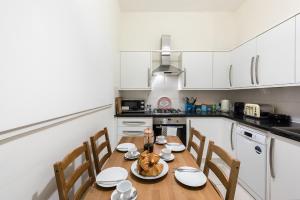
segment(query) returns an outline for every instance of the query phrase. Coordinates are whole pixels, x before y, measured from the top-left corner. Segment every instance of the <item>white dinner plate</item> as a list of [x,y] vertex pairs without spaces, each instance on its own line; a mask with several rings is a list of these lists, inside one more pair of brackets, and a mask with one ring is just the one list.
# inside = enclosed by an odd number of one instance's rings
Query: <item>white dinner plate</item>
[[139,161],[135,161],[131,166],[131,171],[136,177],[147,180],[151,180],[158,179],[162,177],[167,174],[169,169],[168,165],[164,160],[160,159],[158,163],[164,164],[163,165],[163,169],[161,173],[157,176],[150,177],[146,176],[143,176],[138,173],[137,168],[137,162]]
[[166,158],[162,157],[162,153],[159,154],[159,155],[161,158],[162,159],[167,162],[171,161],[175,159],[175,155],[173,154],[171,154],[170,158]]
[[[118,195],[117,190],[114,190],[111,196],[111,200],[119,200],[119,199]],[[137,190],[136,189],[135,187],[132,187],[131,194],[130,194],[131,196],[133,192]],[[130,200],[136,200],[138,195],[135,196],[135,197]]]
[[125,159],[132,160],[134,160],[138,158],[140,154],[139,152],[135,152],[137,153],[133,156],[130,155],[128,151],[127,153],[124,154]]
[[185,146],[183,144],[177,143],[167,143],[165,146],[165,147],[170,149],[174,152],[180,152],[185,150]]
[[127,152],[128,150],[128,149],[136,147],[135,144],[131,143],[123,143],[119,144],[116,148],[117,150],[123,152]]
[[[128,176],[128,173],[126,169],[119,167],[113,167],[105,169],[98,174],[96,178],[96,182],[99,186],[107,188],[114,187],[122,180],[126,180]],[[108,182],[110,181],[116,181],[114,182]]]
[[156,144],[160,144],[160,145],[168,143],[167,142],[166,138],[164,141],[162,141],[156,140]]
[[[175,176],[178,181],[183,184],[192,187],[198,187],[202,186],[207,182],[207,178],[203,172],[202,171],[196,172],[190,172],[182,171],[182,172],[175,170]],[[191,169],[196,169],[196,168],[185,166],[184,167],[180,167],[180,168]]]

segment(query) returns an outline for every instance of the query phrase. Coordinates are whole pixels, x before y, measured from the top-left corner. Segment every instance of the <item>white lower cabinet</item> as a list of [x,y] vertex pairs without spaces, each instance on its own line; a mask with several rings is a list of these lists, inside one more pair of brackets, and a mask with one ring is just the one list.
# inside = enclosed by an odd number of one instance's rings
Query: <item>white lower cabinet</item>
[[144,135],[144,131],[147,127],[148,128],[152,129],[153,119],[150,117],[140,117],[136,118],[129,117],[125,118],[118,118],[118,123],[117,121],[118,127],[117,126],[118,132],[118,143],[122,137],[126,136],[127,137],[131,137],[142,136]]
[[231,155],[236,158],[234,149],[236,145],[235,142],[236,141],[234,127],[235,129],[235,122],[229,119],[214,117],[207,118],[203,117],[200,118],[188,118],[188,122],[189,126],[187,127],[193,127],[206,137],[206,142],[203,155],[203,158],[206,158],[207,149],[209,141],[214,141],[215,144],[218,145],[224,149]]
[[270,146],[270,156],[269,160],[270,178],[270,200],[300,200],[300,171],[299,173],[300,165],[300,143],[294,141],[288,140],[284,138],[275,137],[271,139]]

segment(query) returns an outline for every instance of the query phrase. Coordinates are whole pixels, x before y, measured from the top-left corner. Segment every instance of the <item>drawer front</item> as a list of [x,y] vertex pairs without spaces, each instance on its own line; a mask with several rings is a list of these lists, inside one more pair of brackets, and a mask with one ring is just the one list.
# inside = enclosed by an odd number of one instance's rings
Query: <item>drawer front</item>
[[118,127],[118,135],[121,136],[127,136],[131,137],[142,136],[144,135],[144,130],[147,128],[152,128],[150,127]]
[[152,127],[152,120],[153,122],[152,118],[118,118],[118,127]]

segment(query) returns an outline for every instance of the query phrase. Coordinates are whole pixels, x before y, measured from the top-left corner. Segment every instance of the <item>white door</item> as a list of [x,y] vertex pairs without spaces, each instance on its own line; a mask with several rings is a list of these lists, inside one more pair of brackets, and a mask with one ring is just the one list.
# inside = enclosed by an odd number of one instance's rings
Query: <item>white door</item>
[[299,171],[300,167],[300,146],[299,142],[291,141],[287,140],[284,138],[274,138],[273,149],[273,153],[271,150],[271,154],[273,158],[273,171],[274,173],[272,178],[271,176],[271,185],[270,183],[271,188],[270,192],[271,200],[293,200],[300,199],[300,175]]
[[213,88],[219,89],[223,89],[230,88],[231,86],[230,79],[231,77],[230,72],[232,65],[231,56],[231,52],[215,52],[213,55]]
[[149,52],[121,52],[121,59],[120,74],[121,82],[120,80],[121,89],[150,89],[151,70],[151,53]]
[[257,39],[257,54],[258,62],[255,66],[255,80],[256,84],[261,85],[291,84],[295,82],[295,17],[289,20],[272,29],[261,35]]
[[300,83],[300,15],[296,16],[296,82],[299,83]]
[[253,73],[252,73],[254,69],[254,61],[256,53],[256,40],[254,39],[233,50],[232,55],[232,70],[231,68],[232,83],[233,87],[249,87],[254,86],[254,80]]
[[212,88],[212,53],[210,52],[183,52],[182,55],[182,65],[184,70],[183,75],[184,76],[182,80],[183,89],[207,89]]

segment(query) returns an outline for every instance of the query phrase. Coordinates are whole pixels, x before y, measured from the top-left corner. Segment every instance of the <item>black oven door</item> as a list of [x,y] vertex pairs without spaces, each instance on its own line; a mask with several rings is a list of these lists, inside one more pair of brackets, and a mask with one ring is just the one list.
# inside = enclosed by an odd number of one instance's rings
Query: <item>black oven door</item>
[[185,124],[181,125],[175,124],[169,124],[165,125],[161,124],[163,125],[153,125],[153,127],[155,139],[156,141],[156,136],[163,135],[168,135],[167,131],[167,127],[172,127],[177,129],[177,133],[176,134],[180,139],[183,144],[186,145],[186,126]]

